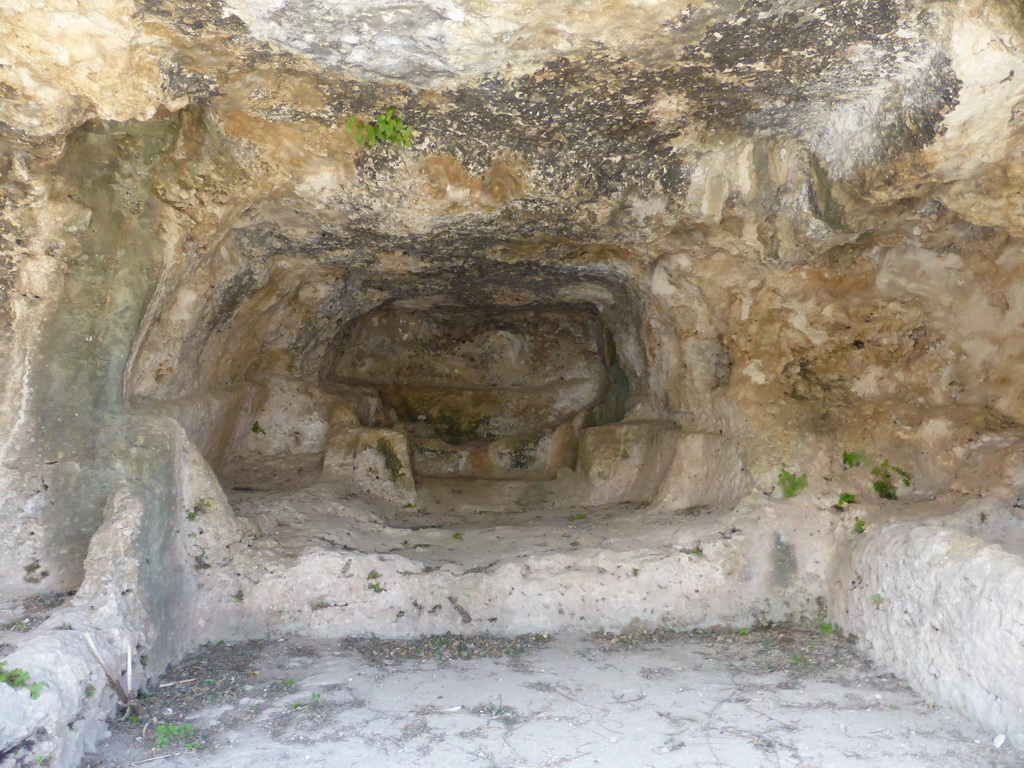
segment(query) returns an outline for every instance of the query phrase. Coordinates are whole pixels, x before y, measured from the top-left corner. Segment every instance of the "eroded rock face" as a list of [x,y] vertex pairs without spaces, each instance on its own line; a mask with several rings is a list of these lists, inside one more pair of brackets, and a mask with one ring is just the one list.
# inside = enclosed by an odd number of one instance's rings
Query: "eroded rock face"
[[[413,504],[417,476],[556,481],[580,503],[628,502],[668,509],[730,503],[746,492],[775,495],[780,469],[806,475],[823,516],[841,492],[871,495],[884,459],[913,477],[901,499],[981,493],[1011,505],[1020,494],[1024,285],[1020,194],[1024,60],[1018,3],[888,1],[548,2],[309,3],[303,0],[59,3],[18,0],[0,14],[0,175],[0,530],[12,553],[0,567],[0,583],[11,596],[81,586],[91,542],[126,493],[148,512],[138,578],[158,598],[163,583],[195,583],[191,562],[229,562],[246,537],[224,503],[200,550],[170,523],[215,494],[195,489],[200,464],[239,484],[281,489],[327,475],[392,503]],[[359,143],[349,121],[371,123],[390,107],[411,131],[411,144]],[[864,467],[845,468],[842,454],[856,450],[872,457]],[[375,337],[373,323],[390,314],[394,328]],[[799,605],[826,594],[808,581]],[[162,620],[172,626],[188,609],[177,605]],[[394,318],[417,318],[412,333]]]
[[410,434],[456,443],[548,432],[599,404],[608,391],[603,329],[596,311],[570,307],[530,307],[508,311],[468,311],[455,305],[424,310],[384,310],[366,314],[340,332],[325,378],[328,385],[373,389],[393,422],[400,422]]

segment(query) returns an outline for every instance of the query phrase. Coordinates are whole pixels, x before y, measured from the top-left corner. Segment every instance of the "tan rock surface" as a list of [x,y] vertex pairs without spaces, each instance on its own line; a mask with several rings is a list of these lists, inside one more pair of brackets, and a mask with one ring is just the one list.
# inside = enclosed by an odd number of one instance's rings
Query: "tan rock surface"
[[[46,684],[44,697],[4,719],[0,759],[73,765],[114,701],[84,699],[84,683],[100,674],[79,633],[95,633],[107,663],[124,655],[146,680],[201,639],[265,632],[277,622],[326,636],[373,630],[405,610],[397,635],[472,626],[512,632],[552,627],[799,619],[824,606],[909,679],[1019,742],[1024,723],[990,703],[998,683],[927,662],[930,643],[873,613],[868,575],[910,609],[925,636],[939,585],[914,578],[945,551],[964,559],[962,603],[993,568],[1013,579],[1020,552],[983,546],[988,523],[962,524],[977,496],[1011,542],[1022,485],[1024,254],[1020,184],[1024,139],[1024,18],[1017,2],[873,0],[690,3],[631,0],[312,3],[305,0],[99,0],[87,3],[10,0],[0,11],[0,417],[0,530],[10,554],[0,566],[4,611],[43,595],[81,594],[34,634],[4,636],[13,658]],[[1017,641],[1022,619],[1009,599],[979,600],[947,643],[983,654]],[[402,325],[374,334],[373,320],[390,314],[433,318],[435,336]],[[348,563],[389,574],[387,592],[370,591]],[[345,594],[323,611],[309,607],[333,578]],[[417,465],[416,449],[435,442],[451,453]],[[78,737],[54,727],[80,711],[87,720]],[[651,566],[639,582],[620,561],[626,553]],[[109,595],[90,612],[85,597]]]

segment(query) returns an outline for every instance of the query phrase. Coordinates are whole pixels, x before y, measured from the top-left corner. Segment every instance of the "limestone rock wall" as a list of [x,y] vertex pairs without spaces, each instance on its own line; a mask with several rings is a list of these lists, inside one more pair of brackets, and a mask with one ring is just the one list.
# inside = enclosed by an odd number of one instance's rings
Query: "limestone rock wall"
[[[326,452],[335,403],[317,390],[339,329],[385,305],[486,307],[585,306],[599,317],[621,381],[623,434],[649,423],[695,436],[673,442],[713,458],[704,485],[718,483],[730,499],[748,489],[780,498],[779,470],[806,473],[817,511],[826,516],[839,491],[871,494],[869,469],[846,469],[842,454],[856,450],[903,468],[913,479],[900,497],[925,501],[947,491],[1016,501],[1021,491],[1022,229],[1020,199],[1024,58],[1022,12],[1017,2],[885,0],[717,0],[708,3],[532,0],[319,5],[271,0],[111,0],[82,4],[13,0],[0,14],[0,261],[0,532],[12,555],[0,563],[2,592],[13,597],[88,584],[88,550],[126,484],[152,519],[138,551],[171,552],[187,484],[170,469],[184,450],[153,416],[174,417],[217,471],[246,455],[268,381],[288,381],[320,409],[298,437]],[[409,143],[361,145],[350,123],[371,124],[390,107],[411,131]],[[168,556],[150,590],[201,587],[201,573]],[[643,497],[667,506],[699,503],[680,486],[681,468]],[[196,638],[145,637],[153,658],[170,659]],[[338,401],[367,429],[378,400]],[[211,552],[240,541],[226,508]],[[688,453],[668,447],[659,468]],[[136,621],[122,605],[110,622]]]
[[969,532],[931,525],[925,526],[895,523],[872,530],[836,575],[829,600],[836,618],[886,665],[931,699],[956,706],[1020,746],[1024,741],[1021,714],[1023,704],[1020,693],[1021,659],[1012,649],[1021,644],[1021,581],[1024,576],[1019,547],[1014,552],[984,539],[986,527],[1000,528],[1000,519],[1013,521],[1010,537],[1000,538],[1014,546],[1019,538],[1019,520],[1015,511],[988,504],[971,509],[974,524]]

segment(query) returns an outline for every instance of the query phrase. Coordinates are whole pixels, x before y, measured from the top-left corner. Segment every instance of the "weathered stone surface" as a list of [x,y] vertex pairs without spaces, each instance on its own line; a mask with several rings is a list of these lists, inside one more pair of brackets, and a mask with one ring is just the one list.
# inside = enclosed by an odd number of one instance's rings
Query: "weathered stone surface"
[[404,434],[390,430],[332,425],[328,438],[321,479],[341,483],[343,488],[398,505],[414,504],[416,500],[414,477],[409,457],[409,448]]
[[588,479],[595,489],[591,499],[596,503],[609,503],[649,501],[653,492],[652,487],[638,487],[638,481],[654,448],[654,443],[662,433],[673,430],[672,425],[647,422],[643,423],[626,423],[586,429],[581,432],[579,448],[579,464],[581,473]]
[[[253,557],[238,557],[234,570],[220,569],[218,587],[205,590],[200,610],[207,628],[217,626],[216,616],[231,616],[230,629],[221,621],[219,638],[263,637],[268,631],[310,633],[328,637],[368,633],[383,637],[409,637],[425,633],[492,633],[612,631],[639,626],[699,627],[726,624],[749,626],[815,611],[838,521],[807,509],[782,509],[770,502],[729,511],[724,517],[697,518],[694,526],[681,532],[677,514],[667,510],[636,510],[590,532],[578,530],[579,548],[549,551],[537,541],[551,543],[568,524],[561,513],[530,525],[505,525],[461,531],[457,540],[450,528],[419,530],[413,536],[432,545],[401,554],[307,547],[299,557],[267,563]],[[346,530],[376,528],[360,508],[343,502],[319,502],[324,517],[347,520]],[[270,505],[276,521],[292,521],[308,512],[283,509],[288,501]],[[380,533],[389,544],[411,535],[408,529],[391,529]],[[248,605],[239,606],[231,596],[243,585]],[[321,490],[311,487],[306,498],[321,500]],[[309,537],[317,529],[294,528]],[[528,561],[518,557],[526,550],[534,552]],[[749,524],[754,534],[740,529]]]
[[413,474],[418,478],[466,477],[492,479],[552,480],[556,478],[560,471],[569,471],[576,465],[576,445],[579,430],[575,422],[566,422],[548,433],[537,436],[527,436],[499,439],[483,443],[455,445],[436,439],[413,439],[409,448]]
[[742,463],[741,453],[736,441],[717,435],[685,433],[674,425],[655,422],[624,422],[618,424],[584,429],[580,434],[579,455],[580,470],[593,487],[588,497],[592,503],[601,504],[629,502],[656,503],[683,509],[692,507],[735,503],[747,492],[749,481]]
[[276,456],[295,453],[324,453],[329,426],[336,423],[335,401],[311,382],[283,377],[271,377],[257,384],[249,398],[248,407],[238,420],[229,463],[244,463],[251,457]]
[[989,515],[997,529],[1000,518],[1012,517],[1016,541],[1009,541],[1013,554],[968,533],[941,527],[892,522],[869,532],[861,546],[856,547],[852,559],[835,574],[830,596],[833,614],[877,657],[930,698],[952,703],[1006,736],[1017,746],[1024,744],[1024,702],[1018,682],[1024,672],[1020,655],[1010,651],[1024,642],[1024,606],[1020,605],[1024,588],[1024,566],[1019,545],[1020,518],[1004,505],[984,505],[974,511],[976,534],[986,530]]
[[607,389],[603,328],[595,309],[556,305],[503,310],[466,310],[456,306],[439,306],[424,310],[386,308],[362,316],[340,332],[325,376],[328,386],[335,383],[377,389],[388,412],[388,421],[419,437],[438,437],[450,443],[526,435],[551,430],[597,404]]
[[92,749],[105,734],[104,718],[113,710],[116,698],[104,675],[103,666],[131,693],[196,644],[202,631],[196,596],[202,589],[199,565],[220,562],[247,537],[246,524],[233,516],[215,477],[175,424],[160,425],[172,440],[177,485],[188,507],[163,506],[170,515],[153,515],[153,498],[138,494],[145,487],[124,485],[114,491],[103,506],[103,521],[91,540],[78,593],[31,634],[11,637],[14,647],[6,652],[7,669],[25,669],[31,682],[42,684],[35,699],[29,689],[0,685],[0,749],[5,763],[30,765],[45,757],[54,765],[77,765],[84,750]]
[[[1024,22],[1018,2],[890,0],[715,0],[703,4],[622,0],[555,4],[550,0],[308,3],[304,0],[103,0],[82,4],[11,0],[0,15],[0,278],[0,531],[11,555],[0,564],[0,588],[9,600],[44,590],[94,591],[98,580],[137,591],[144,607],[113,597],[104,604],[101,651],[113,657],[127,634],[153,659],[169,660],[195,641],[187,609],[160,596],[203,595],[203,636],[262,631],[326,569],[341,575],[349,561],[335,552],[305,552],[295,568],[277,567],[270,543],[246,555],[245,496],[302,491],[324,469],[335,493],[367,492],[396,505],[414,503],[417,463],[404,446],[445,438],[453,475],[514,477],[524,456],[509,440],[536,440],[537,455],[500,515],[558,501],[649,502],[656,512],[733,502],[753,489],[716,537],[763,523],[778,535],[696,567],[679,582],[723,597],[721,610],[661,593],[643,618],[695,623],[755,616],[763,599],[776,619],[802,611],[825,593],[813,585],[855,539],[850,518],[875,513],[875,466],[900,466],[913,480],[876,506],[898,517],[915,512],[901,504],[953,492],[1015,503],[1022,489],[1024,220],[1019,191],[1024,153]],[[946,598],[913,580],[962,556],[974,570],[950,592],[973,607],[943,639],[941,664],[927,658],[923,618],[907,634],[855,590],[829,598],[886,661],[994,727],[1024,733],[1008,711],[984,699],[997,683],[960,675],[955,646],[996,654],[986,638],[996,606],[1016,617],[1012,595],[974,600],[988,564],[1012,581],[1018,553],[996,553],[953,535],[894,522],[891,542],[870,538],[852,567],[876,573],[919,619]],[[506,561],[498,585],[424,570],[417,589],[438,591],[443,609],[416,627],[458,629],[465,609],[482,629],[563,626],[568,614],[620,626],[648,592],[610,574],[615,555],[586,554],[599,579],[575,571],[555,600],[544,602],[550,576],[572,559],[571,539],[532,576]],[[28,707],[0,751],[40,722],[64,722],[80,709],[92,729],[100,710],[71,689],[96,671],[76,642],[47,627],[36,663],[26,645],[14,651],[27,667],[55,664],[53,696]],[[286,625],[328,633],[375,626],[415,589],[371,595],[357,576],[345,576],[358,616],[299,609]],[[435,335],[345,337],[376,317],[414,311],[441,318]],[[349,119],[371,121],[390,106],[411,130],[411,145],[357,143]],[[369,512],[330,541],[392,536]],[[779,499],[783,467],[810,482],[798,499]],[[68,736],[51,764],[72,765],[88,737]],[[485,411],[491,425],[445,421],[453,409]],[[680,557],[651,553],[657,579],[680,567]],[[262,614],[235,595],[253,583],[268,602]],[[556,329],[540,306],[587,318]],[[744,557],[759,562],[758,577],[736,588]],[[582,420],[579,472],[569,472],[577,420]],[[611,608],[587,592],[596,583],[618,595]],[[855,495],[863,508],[833,510],[840,493]],[[362,565],[395,564],[368,546]],[[871,461],[849,469],[842,455],[856,450]],[[997,665],[998,674],[1019,684],[1021,671]],[[514,582],[529,597],[498,598]]]
[[0,74],[0,123],[18,138],[60,136],[93,116],[111,120],[148,119],[162,103],[172,108],[184,107],[185,101],[171,99],[164,90],[159,62],[166,50],[159,37],[146,32],[135,13],[135,4],[124,0],[103,0],[82,7],[78,2],[19,0],[6,4],[0,16],[0,34],[6,41]]

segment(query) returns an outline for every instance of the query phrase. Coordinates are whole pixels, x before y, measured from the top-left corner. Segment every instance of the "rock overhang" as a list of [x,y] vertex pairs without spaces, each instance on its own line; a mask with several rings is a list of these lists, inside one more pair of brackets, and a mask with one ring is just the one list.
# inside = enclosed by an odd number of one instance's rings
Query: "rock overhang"
[[[417,464],[386,425],[358,428],[317,389],[338,329],[381,308],[586,306],[609,332],[629,386],[623,416],[583,430],[583,461],[568,462],[571,439],[418,459],[428,480],[458,460],[497,474],[544,453],[538,488],[571,470],[609,479],[589,501],[631,509],[610,556],[602,526],[558,516],[550,537],[577,536],[527,578],[539,602],[571,560],[599,570],[627,607],[638,599],[620,553],[664,535],[674,548],[657,562],[666,579],[687,558],[687,579],[718,579],[714,612],[664,594],[658,609],[665,621],[746,620],[768,599],[774,616],[795,615],[824,595],[831,559],[868,540],[852,530],[854,514],[884,532],[885,504],[835,511],[838,492],[872,493],[869,468],[846,470],[838,457],[854,447],[909,471],[915,482],[900,498],[929,499],[946,491],[988,494],[1008,521],[1021,484],[1019,351],[1021,219],[1018,211],[1020,62],[1015,4],[875,2],[589,3],[567,13],[545,2],[331,4],[315,20],[303,2],[108,3],[66,29],[94,30],[98,13],[113,20],[94,43],[111,72],[71,71],[83,51],[58,34],[48,61],[29,43],[8,53],[0,117],[11,160],[3,169],[1,233],[14,254],[0,265],[4,331],[19,374],[0,389],[11,429],[4,441],[6,531],[17,545],[9,580],[28,590],[20,570],[42,555],[48,585],[75,586],[93,533],[100,564],[113,527],[141,515],[144,545],[141,612],[128,606],[127,632],[158,627],[178,634],[153,657],[164,660],[188,645],[188,605],[167,604],[167,583],[200,588],[208,628],[235,610],[239,632],[262,631],[284,615],[288,626],[327,633],[379,623],[401,592],[368,595],[361,573],[345,584],[361,618],[295,606],[262,616],[232,596],[258,582],[257,594],[296,595],[286,556],[246,557],[254,532],[230,511],[244,509],[257,529],[274,526],[267,499],[244,500],[209,473],[210,457],[274,460],[298,445],[304,470],[313,444],[351,481],[355,450],[365,491]],[[344,546],[368,531],[402,554],[361,553],[356,567],[397,573],[425,552],[450,568],[421,582],[444,591],[522,570],[508,563],[488,575],[494,542],[466,547],[447,530],[406,545],[413,514],[400,505],[380,522],[354,503]],[[346,127],[349,118],[371,119],[391,106],[413,131],[413,146],[360,147]],[[850,594],[833,583],[828,599],[868,636],[886,635],[868,583]],[[321,588],[321,559],[345,579],[351,566],[343,549],[302,555],[304,585]],[[812,487],[798,501],[764,501],[782,467],[809,474]],[[752,486],[760,492],[722,518],[698,510],[710,500],[691,491],[722,486],[732,500]],[[179,417],[206,460],[169,424],[124,408],[125,360],[128,395]],[[918,567],[867,543],[866,574]],[[695,526],[659,528],[645,514],[698,508]],[[505,615],[478,594],[452,602],[481,622]],[[745,557],[763,566],[738,602],[730,580]],[[465,618],[447,607],[422,625],[445,631]],[[624,618],[571,603],[552,604],[595,621]],[[509,507],[538,506],[552,495],[519,495],[506,485]],[[739,542],[747,524],[775,535]],[[24,22],[40,11],[26,4],[14,13]],[[455,568],[460,546],[474,558]]]

